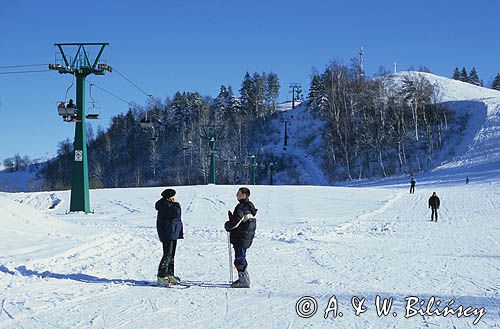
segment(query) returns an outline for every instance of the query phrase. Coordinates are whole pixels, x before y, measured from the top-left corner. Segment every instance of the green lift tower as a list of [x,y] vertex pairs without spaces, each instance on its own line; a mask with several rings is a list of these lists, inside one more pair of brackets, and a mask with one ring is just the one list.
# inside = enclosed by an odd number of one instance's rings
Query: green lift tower
[[[72,173],[72,181],[70,207],[70,212],[81,211],[87,213],[91,212],[90,208],[88,167],[87,156],[86,129],[85,119],[95,118],[90,115],[85,115],[85,80],[87,76],[93,74],[100,75],[104,75],[105,71],[111,72],[112,68],[106,64],[99,63],[99,59],[108,43],[55,43],[62,57],[62,63],[50,64],[49,69],[58,71],[61,74],[73,74],[76,80],[76,108],[74,120],[70,120],[76,123],[75,129],[74,150],[74,155]],[[92,47],[99,47],[98,53],[94,59],[90,58],[89,49]],[[74,56],[70,57],[65,52],[65,48],[68,51],[75,50]]]

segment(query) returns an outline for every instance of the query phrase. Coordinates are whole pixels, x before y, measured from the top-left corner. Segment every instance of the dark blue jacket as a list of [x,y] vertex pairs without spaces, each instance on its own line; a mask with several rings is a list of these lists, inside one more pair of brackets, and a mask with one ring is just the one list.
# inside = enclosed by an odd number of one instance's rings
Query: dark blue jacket
[[172,241],[172,240],[183,239],[183,224],[181,218],[181,209],[180,204],[176,202],[172,202],[164,198],[162,198],[156,202],[155,207],[158,212],[156,225],[159,238],[161,242]]
[[250,247],[253,241],[255,235],[256,225],[256,220],[252,219],[244,222],[240,222],[245,215],[249,215],[256,216],[257,210],[253,204],[247,199],[239,200],[239,204],[235,208],[232,216],[225,224],[225,229],[230,232],[230,242],[235,246],[246,248]]

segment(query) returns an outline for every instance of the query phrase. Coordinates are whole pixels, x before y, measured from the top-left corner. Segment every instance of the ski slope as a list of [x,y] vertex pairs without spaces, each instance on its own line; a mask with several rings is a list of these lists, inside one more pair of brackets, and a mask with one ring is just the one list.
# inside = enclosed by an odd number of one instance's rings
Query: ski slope
[[[466,111],[472,115],[466,133],[453,158],[448,158],[433,171],[417,176],[416,194],[409,195],[408,177],[354,182],[345,187],[319,186],[251,186],[252,200],[258,209],[256,238],[248,253],[249,271],[252,283],[251,289],[228,289],[227,237],[223,227],[227,211],[234,208],[237,186],[195,186],[175,187],[183,212],[185,239],[178,242],[176,272],[188,286],[170,289],[153,286],[162,248],[156,233],[154,203],[164,188],[104,189],[90,191],[94,214],[68,213],[69,191],[29,193],[0,193],[0,328],[346,328],[500,328],[500,214],[499,92],[420,72],[441,88],[441,101],[450,104],[455,111]],[[285,103],[281,117],[291,121],[289,146],[283,151],[281,134],[271,135],[266,146],[281,156],[287,156],[297,164],[295,180],[302,184],[328,185],[316,159],[310,156],[321,142],[317,133],[322,123],[312,119],[302,106],[290,111]],[[440,309],[451,303],[485,311],[483,316],[439,316],[434,313],[405,318],[406,300],[410,295],[427,301],[434,297],[441,302]],[[296,303],[304,296],[315,297],[318,306],[317,313],[308,319],[296,315]],[[438,223],[430,222],[427,200],[434,190],[442,200]],[[376,316],[375,297],[394,298],[389,316]],[[332,295],[336,297],[342,317],[323,316]],[[354,296],[365,299],[366,312],[356,317],[350,300]],[[276,174],[276,181],[287,182],[290,178]],[[272,124],[281,129],[285,123],[278,119]],[[467,175],[471,184],[463,183]]]
[[469,113],[471,117],[463,139],[457,149],[455,158],[447,159],[436,170],[459,168],[460,173],[468,170],[481,172],[486,171],[495,171],[497,174],[500,167],[500,91],[494,90],[447,78],[428,73],[420,72],[402,72],[392,77],[396,82],[405,76],[417,74],[424,77],[439,90],[439,97],[438,101],[445,104],[457,113]]
[[[406,188],[368,188],[264,186],[252,187],[252,199],[259,210],[257,236],[248,253],[252,289],[242,290],[224,288],[229,276],[226,233],[222,228],[228,210],[234,207],[237,186],[194,186],[177,188],[185,225],[185,240],[180,241],[177,252],[176,272],[190,287],[185,289],[152,287],[145,281],[154,281],[162,248],[156,237],[154,204],[162,189],[156,188],[92,190],[91,196],[95,214],[67,214],[68,192],[38,193],[0,193],[1,226],[0,283],[0,328],[234,328],[318,328],[327,327],[356,328],[417,328],[429,326],[439,328],[498,327],[500,323],[500,235],[498,221],[500,195],[498,182],[451,186],[437,190],[442,200],[441,217],[437,223],[430,223],[426,202],[433,188],[418,188],[415,195],[408,195]],[[426,299],[434,296],[447,304],[452,298],[459,304],[486,309],[477,327],[472,325],[474,318],[423,316],[404,319],[404,298],[411,295]],[[295,304],[303,296],[314,296],[320,308],[315,316],[304,320],[295,314]],[[399,316],[376,317],[373,302],[376,295],[395,298],[393,309]],[[337,297],[343,317],[323,319],[323,311],[332,295]],[[350,298],[354,295],[367,298],[368,311],[357,318],[350,305]],[[53,210],[54,200],[60,200]]]

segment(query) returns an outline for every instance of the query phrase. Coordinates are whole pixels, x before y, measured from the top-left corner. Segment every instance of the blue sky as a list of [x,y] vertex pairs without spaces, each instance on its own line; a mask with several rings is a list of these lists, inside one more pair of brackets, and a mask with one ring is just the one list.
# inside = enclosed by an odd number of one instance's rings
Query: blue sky
[[[0,66],[49,63],[54,62],[54,42],[109,42],[110,46],[104,53],[104,59],[139,86],[155,96],[164,99],[178,91],[199,91],[204,95],[216,96],[221,84],[230,85],[237,91],[245,72],[274,72],[279,75],[282,86],[280,101],[288,98],[288,83],[293,82],[301,83],[306,93],[312,67],[322,70],[331,59],[338,58],[348,62],[358,54],[360,46],[364,46],[367,75],[375,74],[381,65],[391,70],[395,60],[400,70],[425,65],[438,75],[450,76],[455,66],[475,67],[486,84],[500,71],[500,0],[411,1],[248,1],[129,1],[2,1],[0,8]],[[34,158],[46,154],[55,154],[59,142],[74,135],[74,125],[61,122],[56,112],[56,101],[64,98],[66,89],[71,84],[71,77],[53,72],[0,76],[0,161],[18,152]],[[129,101],[144,105],[146,97],[116,74],[88,78],[96,84]],[[98,90],[94,90],[93,95],[99,106],[102,119],[92,125],[107,127],[112,116],[127,110],[126,104]]]

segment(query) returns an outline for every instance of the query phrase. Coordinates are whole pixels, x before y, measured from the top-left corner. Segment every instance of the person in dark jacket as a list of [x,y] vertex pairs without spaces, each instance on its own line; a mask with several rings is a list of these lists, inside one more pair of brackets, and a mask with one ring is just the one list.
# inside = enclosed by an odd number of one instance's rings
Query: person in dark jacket
[[437,210],[439,209],[440,204],[440,200],[438,196],[437,197],[436,192],[433,192],[432,196],[429,199],[428,204],[430,209],[432,210],[431,215],[431,220],[432,222],[435,216],[435,220],[437,223],[438,214]]
[[254,205],[249,199],[250,195],[250,190],[245,187],[241,187],[238,191],[236,195],[239,204],[235,207],[234,212],[228,211],[229,220],[225,222],[224,228],[230,233],[230,241],[233,246],[235,257],[234,264],[238,272],[238,279],[231,284],[231,287],[236,288],[250,288],[250,280],[247,268],[248,264],[246,258],[246,251],[252,244],[256,228],[256,217],[257,210]]
[[411,185],[410,190],[410,194],[414,194],[415,191],[416,181],[414,177],[413,176],[410,183]]
[[174,264],[176,248],[178,239],[183,239],[183,224],[181,218],[181,206],[175,199],[176,190],[170,189],[166,189],[161,194],[162,198],[155,203],[155,208],[158,212],[156,225],[159,238],[163,245],[163,255],[159,264],[157,277],[159,285],[179,284],[180,278],[174,275]]

